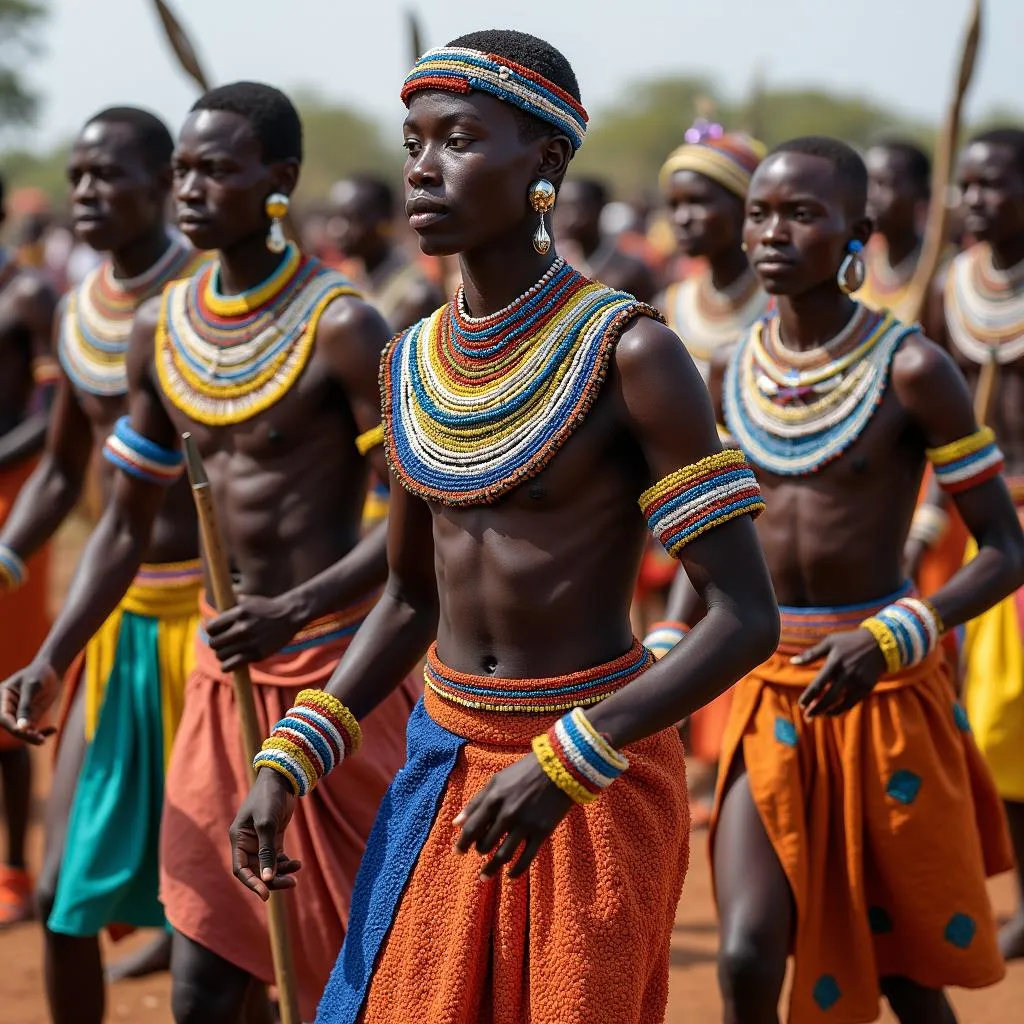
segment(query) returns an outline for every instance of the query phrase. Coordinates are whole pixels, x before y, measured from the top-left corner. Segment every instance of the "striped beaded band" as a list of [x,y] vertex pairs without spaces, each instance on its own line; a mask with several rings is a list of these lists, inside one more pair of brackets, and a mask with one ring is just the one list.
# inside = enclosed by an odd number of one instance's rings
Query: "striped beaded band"
[[943,630],[943,625],[937,612],[931,604],[916,598],[905,597],[888,606],[861,624],[862,628],[867,629],[879,645],[886,660],[887,672],[891,674],[920,663],[938,646]]
[[587,131],[588,114],[578,100],[534,71],[500,56],[468,48],[456,47],[441,47],[429,51],[417,61],[405,80],[400,97],[408,107],[410,95],[417,90],[432,89],[463,93],[473,90],[485,92],[526,112],[552,125],[567,136],[577,151],[583,143]]
[[677,556],[684,546],[700,535],[741,515],[749,514],[756,518],[765,508],[758,484],[742,453],[737,450],[727,450],[706,457],[665,477],[641,495],[639,503],[651,531],[671,555]]
[[184,458],[181,452],[165,448],[149,440],[131,428],[129,416],[123,416],[116,421],[114,432],[108,437],[103,450],[103,457],[126,473],[146,482],[162,486],[169,486],[176,482],[184,471]]
[[383,444],[384,440],[384,428],[382,424],[379,424],[356,437],[355,444],[359,454],[364,456],[375,447]]
[[461,706],[483,711],[505,713],[536,713],[564,711],[597,703],[638,677],[653,664],[653,656],[636,639],[629,651],[615,661],[562,676],[540,679],[485,678],[458,672],[444,665],[438,657],[435,644],[429,649],[425,674],[426,685],[439,696]]
[[576,708],[556,722],[546,733],[533,739],[532,748],[548,778],[578,804],[590,804],[628,768],[629,761],[594,730],[582,709]]
[[303,796],[312,791],[320,781],[344,760],[358,751],[362,739],[360,726],[346,706],[336,698],[322,690],[306,689],[299,692],[295,705],[274,727],[271,735],[263,744],[252,764],[256,770],[266,767],[287,778],[297,796]]
[[34,383],[39,386],[48,386],[56,383],[60,377],[60,366],[56,360],[47,356],[35,357],[32,363],[32,374]]
[[643,642],[644,646],[652,653],[655,659],[659,660],[672,650],[690,629],[685,623],[670,621],[653,623]]
[[683,145],[674,150],[668,157],[659,174],[659,183],[664,191],[667,187],[671,176],[680,171],[690,170],[702,175],[721,185],[741,199],[745,199],[752,176],[765,152],[764,145],[739,133],[728,133],[720,137]]
[[0,592],[13,590],[23,585],[27,581],[28,571],[24,561],[13,549],[6,545],[0,545]]
[[943,490],[949,493],[958,493],[979,485],[998,475],[1004,464],[1003,454],[995,443],[995,435],[991,428],[985,427],[959,440],[927,451],[926,456],[934,467],[936,479]]

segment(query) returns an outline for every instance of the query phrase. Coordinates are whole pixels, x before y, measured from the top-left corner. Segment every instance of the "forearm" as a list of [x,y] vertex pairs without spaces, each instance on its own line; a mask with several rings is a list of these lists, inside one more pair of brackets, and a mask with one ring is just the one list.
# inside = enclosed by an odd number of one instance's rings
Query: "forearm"
[[670,727],[712,701],[773,653],[778,641],[778,616],[773,607],[739,607],[730,602],[719,602],[709,607],[705,615],[665,657],[637,679],[592,709],[587,709],[587,716],[597,731],[608,735],[613,746],[620,748]]
[[321,616],[340,610],[362,599],[387,579],[387,564],[386,543],[387,529],[385,520],[363,538],[339,561],[308,581],[288,592],[284,597],[290,609],[290,617],[297,631]]
[[81,494],[82,480],[70,474],[48,455],[42,460],[21,490],[0,534],[0,543],[12,549],[23,559],[29,558],[53,535],[73,509]]
[[692,627],[705,617],[707,609],[704,601],[689,579],[684,568],[679,566],[669,592],[666,603],[665,620],[682,623]]
[[107,509],[89,540],[76,569],[60,614],[43,643],[36,659],[51,665],[59,675],[63,675],[72,661],[122,599],[139,567],[147,536],[120,515],[114,506]]
[[358,719],[362,720],[396,688],[423,656],[437,632],[438,612],[436,601],[411,602],[386,590],[357,633],[330,680],[326,689],[344,703]]
[[38,412],[28,417],[0,438],[0,469],[16,464],[40,452],[45,442],[48,420],[46,412]]

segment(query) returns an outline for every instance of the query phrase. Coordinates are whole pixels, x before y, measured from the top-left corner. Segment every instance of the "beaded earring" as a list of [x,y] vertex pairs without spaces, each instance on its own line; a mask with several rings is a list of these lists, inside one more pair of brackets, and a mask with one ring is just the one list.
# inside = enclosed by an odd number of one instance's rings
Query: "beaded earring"
[[837,273],[837,281],[841,290],[848,295],[857,291],[863,286],[866,275],[866,267],[862,256],[863,244],[857,240],[852,240],[848,243],[846,254]]
[[284,252],[287,243],[282,226],[282,220],[287,214],[291,202],[287,195],[280,193],[273,193],[265,200],[265,211],[271,220],[266,243],[268,248],[271,252],[278,253]]
[[546,229],[545,220],[545,215],[551,211],[555,205],[556,193],[554,186],[545,179],[539,179],[530,186],[528,194],[529,201],[533,210],[540,215],[540,222],[532,240],[534,248],[538,254],[545,255],[549,252],[551,245],[551,239]]

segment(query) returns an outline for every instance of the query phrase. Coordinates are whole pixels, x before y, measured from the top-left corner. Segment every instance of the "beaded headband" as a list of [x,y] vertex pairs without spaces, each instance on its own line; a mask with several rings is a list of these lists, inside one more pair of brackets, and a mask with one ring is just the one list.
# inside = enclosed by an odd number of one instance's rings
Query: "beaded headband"
[[659,181],[664,190],[667,186],[671,175],[679,171],[690,170],[703,175],[718,183],[741,199],[745,199],[753,173],[765,153],[765,147],[758,141],[737,133],[714,134],[709,132],[697,142],[688,141],[691,133],[687,131],[688,142],[672,152],[661,169]]
[[441,47],[429,51],[416,62],[406,79],[400,97],[408,105],[410,95],[417,90],[432,89],[462,93],[474,90],[487,93],[524,111],[552,125],[569,138],[575,152],[584,142],[588,119],[587,112],[578,101],[562,89],[539,74],[505,58],[473,49],[457,47]]

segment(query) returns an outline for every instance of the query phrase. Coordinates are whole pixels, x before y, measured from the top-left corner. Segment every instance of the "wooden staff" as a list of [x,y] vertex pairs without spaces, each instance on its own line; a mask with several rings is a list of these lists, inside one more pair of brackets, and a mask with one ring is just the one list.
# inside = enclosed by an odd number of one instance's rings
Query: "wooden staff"
[[[197,513],[206,565],[213,591],[213,602],[216,610],[221,614],[237,604],[226,552],[222,540],[208,477],[191,434],[182,434],[188,474]],[[272,892],[267,907],[269,931],[279,1002],[281,1024],[301,1024],[297,1000],[297,990],[284,904],[277,893]],[[240,721],[248,775],[251,783],[255,781],[255,772],[252,763],[261,746],[261,733],[257,717],[248,667],[244,666],[231,672]]]
[[199,61],[196,50],[184,29],[164,0],[154,0],[155,7],[171,47],[185,73],[195,81],[203,93],[210,90],[209,81]]
[[986,426],[991,412],[991,408],[998,376],[999,365],[996,352],[993,348],[989,354],[989,358],[981,367],[974,397],[974,411],[976,420],[979,426]]
[[907,290],[906,298],[896,312],[900,319],[908,323],[921,320],[931,287],[944,255],[949,211],[947,197],[952,175],[960,124],[963,102],[974,72],[982,22],[982,0],[971,0],[972,4],[968,25],[961,52],[955,89],[936,147],[931,186],[931,195],[921,255]]

